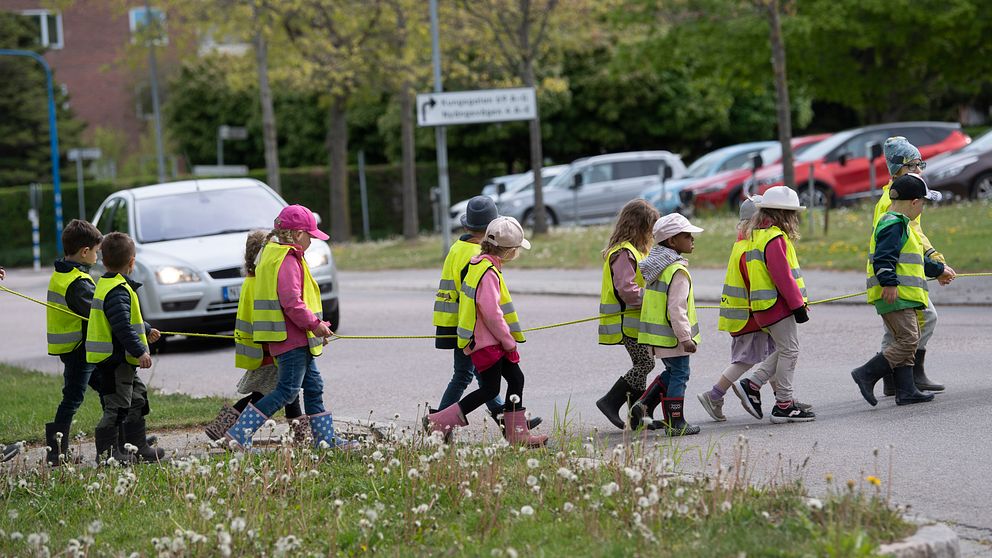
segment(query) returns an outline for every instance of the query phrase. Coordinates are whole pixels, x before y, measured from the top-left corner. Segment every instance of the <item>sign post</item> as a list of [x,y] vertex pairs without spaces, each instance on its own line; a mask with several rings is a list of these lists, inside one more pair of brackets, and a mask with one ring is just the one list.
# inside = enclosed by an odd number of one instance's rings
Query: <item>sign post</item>
[[33,260],[33,268],[35,272],[40,271],[40,220],[39,216],[42,197],[40,184],[33,183],[29,186],[30,208],[28,212],[28,219],[31,224],[32,228]]
[[486,90],[417,94],[417,117],[419,126],[443,126],[461,124],[472,124],[511,121],[531,120],[535,118],[537,113],[536,94],[534,88],[511,88]]
[[67,160],[76,162],[78,205],[78,211],[79,219],[86,220],[84,188],[83,163],[84,160],[96,160],[102,158],[102,151],[98,148],[78,148],[74,149],[70,149],[67,154]]

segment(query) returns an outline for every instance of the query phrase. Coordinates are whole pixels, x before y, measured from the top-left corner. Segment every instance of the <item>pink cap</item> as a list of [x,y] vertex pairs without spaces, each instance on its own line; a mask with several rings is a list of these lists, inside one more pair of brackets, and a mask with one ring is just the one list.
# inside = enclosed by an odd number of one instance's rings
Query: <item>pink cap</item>
[[305,231],[313,237],[322,240],[328,240],[329,236],[318,229],[316,220],[312,211],[301,205],[290,205],[282,209],[274,223],[275,228],[289,230],[298,230]]

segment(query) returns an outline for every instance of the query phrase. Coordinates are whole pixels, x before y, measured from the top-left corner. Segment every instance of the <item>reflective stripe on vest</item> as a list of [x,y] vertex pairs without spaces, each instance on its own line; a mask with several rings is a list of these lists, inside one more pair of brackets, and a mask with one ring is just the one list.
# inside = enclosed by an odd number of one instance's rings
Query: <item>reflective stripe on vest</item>
[[57,355],[70,353],[78,347],[83,340],[83,320],[69,309],[65,298],[69,287],[77,280],[85,280],[94,283],[91,276],[74,266],[69,272],[54,272],[48,285],[47,302],[57,308],[48,307],[46,311],[46,322],[48,353],[52,355]]
[[[262,250],[259,262],[256,267],[255,292],[252,308],[252,340],[257,343],[279,342],[287,339],[287,328],[283,311],[279,302],[277,286],[279,269],[293,247],[269,241]],[[305,260],[301,260],[303,295],[303,301],[307,308],[320,319],[322,315],[322,304],[319,287],[313,277]],[[323,340],[310,331],[306,331],[308,346],[312,355],[317,356],[322,353]]]
[[623,336],[637,339],[640,321],[638,310],[631,310],[629,314],[609,316],[612,314],[617,314],[626,310],[626,304],[618,297],[613,280],[613,275],[610,263],[613,256],[621,250],[626,250],[635,258],[635,281],[637,285],[643,289],[645,285],[644,280],[639,267],[636,263],[644,259],[644,255],[629,242],[625,241],[611,248],[607,253],[604,262],[601,285],[601,297],[599,311],[601,315],[599,323],[599,344],[608,345],[621,344]]
[[496,268],[488,258],[482,258],[479,262],[470,264],[462,286],[459,302],[457,333],[458,337],[457,341],[459,349],[464,349],[473,341],[475,324],[477,320],[476,303],[475,299],[478,286],[487,271],[492,270],[496,275],[498,280],[500,293],[499,305],[512,336],[518,342],[525,342],[525,338],[516,312],[513,306],[511,298],[500,270]]
[[750,290],[749,297],[751,310],[756,312],[766,310],[774,306],[778,298],[778,291],[767,268],[765,260],[765,251],[769,242],[780,236],[784,239],[786,246],[786,257],[794,278],[805,303],[808,299],[805,284],[793,243],[778,226],[772,226],[765,229],[756,229],[752,231],[750,240],[745,255],[746,267],[750,284]]
[[[749,239],[737,240],[733,246],[727,268],[721,297],[718,324],[719,330],[733,333],[739,331],[745,327],[750,316],[750,299],[748,289],[740,268],[741,258],[746,252],[750,255],[749,246]],[[763,253],[759,253],[761,257],[763,261]]]
[[235,337],[235,367],[247,370],[254,370],[260,367],[264,356],[263,346],[253,340],[254,327],[252,322],[254,309],[255,277],[249,276],[244,279],[240,293],[234,333]]
[[690,324],[690,334],[692,339],[696,344],[700,343],[701,337],[698,324],[691,277],[685,265],[680,263],[674,263],[665,268],[659,278],[645,286],[638,338],[638,343],[665,348],[673,348],[678,346],[679,342],[671,325],[671,320],[668,311],[668,288],[676,272],[683,271],[686,275],[690,284],[687,302],[687,314]]
[[898,282],[897,290],[899,299],[919,303],[925,306],[929,304],[928,288],[924,270],[924,250],[922,241],[914,228],[910,226],[906,217],[900,214],[892,213],[885,213],[879,220],[870,240],[869,253],[866,272],[867,276],[866,285],[867,291],[866,296],[868,304],[872,304],[882,298],[883,287],[879,283],[874,271],[873,260],[878,232],[886,228],[897,224],[905,220],[907,232],[906,240],[902,247],[895,271]]
[[[111,326],[104,310],[104,301],[108,293],[113,289],[121,285],[126,289],[130,297],[130,326],[136,334],[147,352],[148,344],[138,296],[122,275],[118,274],[110,278],[102,277],[97,281],[89,317],[86,340],[86,357],[88,363],[100,363],[111,357],[113,353],[113,336]],[[125,357],[127,362],[133,365],[138,365],[138,359],[125,350]]]
[[435,300],[432,322],[435,327],[456,327],[458,323],[458,303],[461,284],[461,274],[473,257],[479,253],[482,248],[479,244],[458,240],[451,247],[444,262]]

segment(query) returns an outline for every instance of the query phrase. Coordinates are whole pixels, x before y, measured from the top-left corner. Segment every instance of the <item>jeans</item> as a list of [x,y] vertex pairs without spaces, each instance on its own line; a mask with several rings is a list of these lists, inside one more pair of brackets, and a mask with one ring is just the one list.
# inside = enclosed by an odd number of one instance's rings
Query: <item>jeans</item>
[[662,361],[665,366],[665,370],[661,374],[661,381],[667,387],[666,392],[666,397],[671,398],[684,398],[687,382],[690,375],[689,356],[663,358]]
[[[453,350],[454,368],[452,377],[442,397],[438,410],[442,410],[460,400],[462,396],[474,377],[481,384],[481,379],[473,364],[470,356],[465,354],[462,350],[457,348]],[[485,403],[491,414],[496,414],[502,412],[504,404],[502,399],[497,395]]]
[[64,383],[62,391],[62,399],[56,411],[53,423],[57,425],[70,425],[74,416],[82,404],[88,385],[93,384],[94,389],[98,388],[96,383],[97,378],[93,374],[96,365],[86,362],[85,350],[82,346],[76,350],[66,354],[59,355],[64,367]]
[[303,388],[305,410],[308,415],[320,414],[325,411],[323,403],[323,382],[313,356],[309,351],[309,347],[300,347],[289,351],[275,357],[279,371],[279,379],[275,389],[256,403],[255,407],[267,417],[271,416],[279,409],[284,407],[298,397],[299,389]]

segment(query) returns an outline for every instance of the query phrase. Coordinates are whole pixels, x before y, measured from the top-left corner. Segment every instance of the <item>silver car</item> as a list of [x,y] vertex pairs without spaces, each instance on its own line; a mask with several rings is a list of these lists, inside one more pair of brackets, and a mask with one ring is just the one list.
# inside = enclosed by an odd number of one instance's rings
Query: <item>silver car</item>
[[[663,163],[672,170],[671,178],[678,178],[684,175],[686,168],[679,156],[667,151],[642,151],[602,155],[576,160],[564,171],[547,184],[543,191],[545,209],[548,223],[554,225],[565,223],[584,224],[609,223],[627,202],[640,196],[643,191],[656,185],[660,188],[659,169]],[[532,227],[534,220],[534,195],[531,188],[514,194],[501,197],[498,204],[500,214],[514,217],[527,227]]]
[[[100,205],[93,221],[103,234],[116,231],[127,233],[135,242],[137,253],[133,278],[144,285],[138,292],[144,319],[162,331],[216,332],[233,330],[243,275],[245,242],[248,232],[257,229],[270,230],[279,211],[288,204],[266,184],[253,179],[237,178],[182,181],[123,190],[112,194]],[[340,324],[337,275],[330,248],[326,242],[314,239],[305,257],[321,292],[324,319],[336,330]],[[93,273],[97,277],[104,270],[97,264]]]
[[[482,191],[482,195],[487,195],[498,202],[501,198],[511,196],[520,192],[533,191],[533,170],[529,172],[497,178],[485,185]],[[450,211],[450,226],[453,231],[462,229],[461,219],[466,211],[469,200],[463,200],[451,206]],[[552,179],[567,169],[569,165],[556,165],[541,168],[542,180],[545,185]]]

